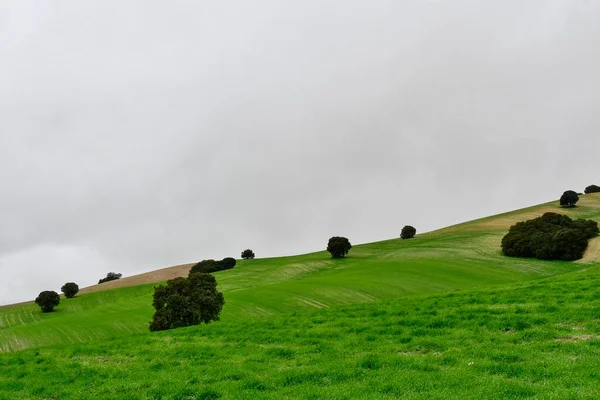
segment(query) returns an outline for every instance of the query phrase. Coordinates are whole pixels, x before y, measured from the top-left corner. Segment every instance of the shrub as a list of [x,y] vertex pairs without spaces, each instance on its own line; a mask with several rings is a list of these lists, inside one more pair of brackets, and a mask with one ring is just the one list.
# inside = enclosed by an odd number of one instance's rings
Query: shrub
[[64,284],[61,288],[62,293],[64,294],[66,298],[73,298],[79,291],[79,287],[76,283],[72,282],[67,282],[69,283]]
[[219,270],[225,270],[234,268],[236,264],[236,260],[235,259],[231,257],[226,257],[228,258],[225,258],[218,263],[219,267]]
[[596,193],[600,192],[600,187],[596,185],[591,185],[587,187],[586,188],[584,192],[586,194],[592,193]]
[[98,284],[100,284],[106,282],[120,279],[122,276],[122,274],[120,273],[109,272],[106,277],[99,280]]
[[599,234],[598,222],[590,220],[579,220],[573,221],[569,216],[553,213],[546,213],[540,217],[513,225],[502,240],[502,251],[506,256],[517,257],[533,257],[544,260],[560,260],[571,261],[581,258],[587,247],[589,239]]
[[201,324],[219,320],[219,315],[224,304],[224,298],[222,293],[217,291],[217,283],[213,275],[203,273],[195,273],[186,278],[176,278],[168,281],[166,286],[155,287],[152,306],[156,310],[149,327],[150,331],[156,331]]
[[42,312],[46,313],[48,312],[52,312],[55,307],[59,304],[60,298],[59,294],[54,291],[42,291],[35,300],[35,303],[41,308]]
[[245,249],[241,254],[241,258],[244,259],[254,259],[255,257],[255,256],[254,252],[250,249]]
[[333,258],[342,258],[346,256],[352,247],[348,239],[344,237],[335,236],[330,238],[328,243],[327,250]]
[[564,192],[560,199],[560,205],[563,207],[575,207],[576,203],[578,202],[579,198],[578,194],[574,191],[570,190]]
[[413,227],[408,225],[403,227],[401,233],[400,237],[403,239],[408,239],[413,238],[416,234],[416,229]]
[[189,274],[198,273],[211,273],[234,268],[236,264],[236,259],[228,257],[220,261],[216,261],[211,259],[201,261],[193,266],[190,270]]

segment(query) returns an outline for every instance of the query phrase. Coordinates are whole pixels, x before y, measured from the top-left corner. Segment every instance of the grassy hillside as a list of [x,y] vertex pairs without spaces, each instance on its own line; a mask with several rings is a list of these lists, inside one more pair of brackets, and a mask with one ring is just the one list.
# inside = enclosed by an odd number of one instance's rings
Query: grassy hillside
[[[492,285],[529,280],[571,271],[579,268],[578,264],[532,260],[509,259],[501,255],[499,247],[500,241],[510,225],[518,221],[540,215],[547,211],[560,211],[575,217],[593,218],[600,221],[600,195],[585,195],[577,208],[570,210],[559,209],[555,202],[471,222],[420,235],[410,240],[397,239],[355,246],[347,259],[332,260],[325,251],[300,256],[240,261],[235,269],[215,274],[227,301],[221,317],[224,323],[285,314],[333,306],[372,302],[414,295],[460,289],[470,289]],[[74,299],[62,301],[54,314],[41,314],[35,304],[29,304],[0,308],[0,351],[6,352],[61,343],[76,343],[124,336],[147,331],[147,325],[152,315],[151,298],[153,284],[83,294]],[[595,253],[586,256],[589,262],[594,262]],[[153,276],[161,277],[156,271]]]
[[505,399],[512,398],[567,399],[596,399],[600,397],[600,357],[600,266],[587,266],[574,272],[545,279],[483,289],[412,296],[368,304],[334,307],[306,312],[292,312],[281,316],[232,319],[218,323],[150,334],[146,333],[75,345],[60,345],[0,355],[0,399],[279,399],[286,398],[309,399]]

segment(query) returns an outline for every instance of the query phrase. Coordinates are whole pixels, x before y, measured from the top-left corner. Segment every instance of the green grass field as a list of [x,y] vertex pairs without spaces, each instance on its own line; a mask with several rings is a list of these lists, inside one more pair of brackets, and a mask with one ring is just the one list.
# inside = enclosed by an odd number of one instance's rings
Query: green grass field
[[435,399],[494,398],[595,399],[600,396],[600,267],[595,266],[556,277],[486,289],[413,296],[367,304],[334,307],[306,312],[294,312],[274,317],[245,318],[151,334],[144,333],[81,344],[58,345],[5,354],[0,357],[0,399],[277,399],[288,398],[311,399],[379,399],[412,398]]
[[407,240],[397,239],[355,246],[347,259],[332,260],[326,251],[289,257],[240,261],[235,269],[214,274],[227,301],[219,323],[160,333],[147,332],[151,311],[152,284],[85,294],[62,302],[53,314],[42,314],[34,303],[0,308],[0,399],[138,398],[143,399],[279,398],[515,398],[536,396],[542,398],[598,398],[595,386],[600,324],[600,264],[595,253],[576,263],[515,259],[501,256],[499,245],[510,224],[551,211],[562,212],[576,218],[590,218],[600,221],[600,195],[585,195],[576,209],[562,210],[554,202],[446,228]]

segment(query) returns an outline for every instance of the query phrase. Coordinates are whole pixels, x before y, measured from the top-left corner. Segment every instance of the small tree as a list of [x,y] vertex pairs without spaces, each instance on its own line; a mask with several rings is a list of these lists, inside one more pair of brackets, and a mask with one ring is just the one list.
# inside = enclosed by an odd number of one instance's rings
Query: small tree
[[224,304],[224,298],[222,293],[217,291],[217,283],[213,275],[203,273],[195,273],[186,278],[176,278],[168,281],[166,286],[156,286],[153,298],[153,306],[156,311],[149,327],[150,331],[157,331],[218,321],[220,312]]
[[73,298],[79,291],[79,287],[76,283],[72,282],[67,282],[69,283],[64,284],[61,288],[62,293],[64,294],[66,298]]
[[45,313],[52,312],[54,308],[59,304],[60,298],[59,294],[54,291],[42,291],[35,300],[35,302],[41,309]]
[[255,256],[254,252],[250,249],[245,249],[241,254],[241,258],[246,260],[255,258]]
[[123,274],[119,273],[109,272],[106,277],[99,280],[98,284],[114,280],[117,280],[121,278]]
[[586,188],[584,192],[585,194],[594,193],[599,193],[600,191],[600,187],[596,185],[591,185],[587,187]]
[[347,238],[335,236],[330,238],[328,244],[327,251],[331,253],[332,258],[341,258],[345,257],[348,253],[352,246]]
[[570,190],[564,192],[560,199],[560,205],[563,207],[575,207],[576,203],[578,202],[579,198],[578,194],[574,191]]
[[416,230],[414,227],[410,226],[406,225],[408,226],[404,226],[401,231],[401,235],[400,235],[402,239],[408,239],[413,238],[416,234]]

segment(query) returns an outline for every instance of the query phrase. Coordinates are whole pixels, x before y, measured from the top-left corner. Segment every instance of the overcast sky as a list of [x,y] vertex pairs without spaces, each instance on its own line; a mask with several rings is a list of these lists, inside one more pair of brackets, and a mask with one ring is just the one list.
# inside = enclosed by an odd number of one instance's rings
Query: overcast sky
[[207,258],[236,257],[248,246],[260,257],[294,254],[324,249],[329,236],[344,235],[355,244],[396,237],[405,223],[422,232],[487,215],[557,199],[563,191],[600,183],[600,1],[373,1],[84,1],[0,0],[0,304],[34,299],[41,290],[58,290],[68,280],[86,287],[113,270],[128,275]]

